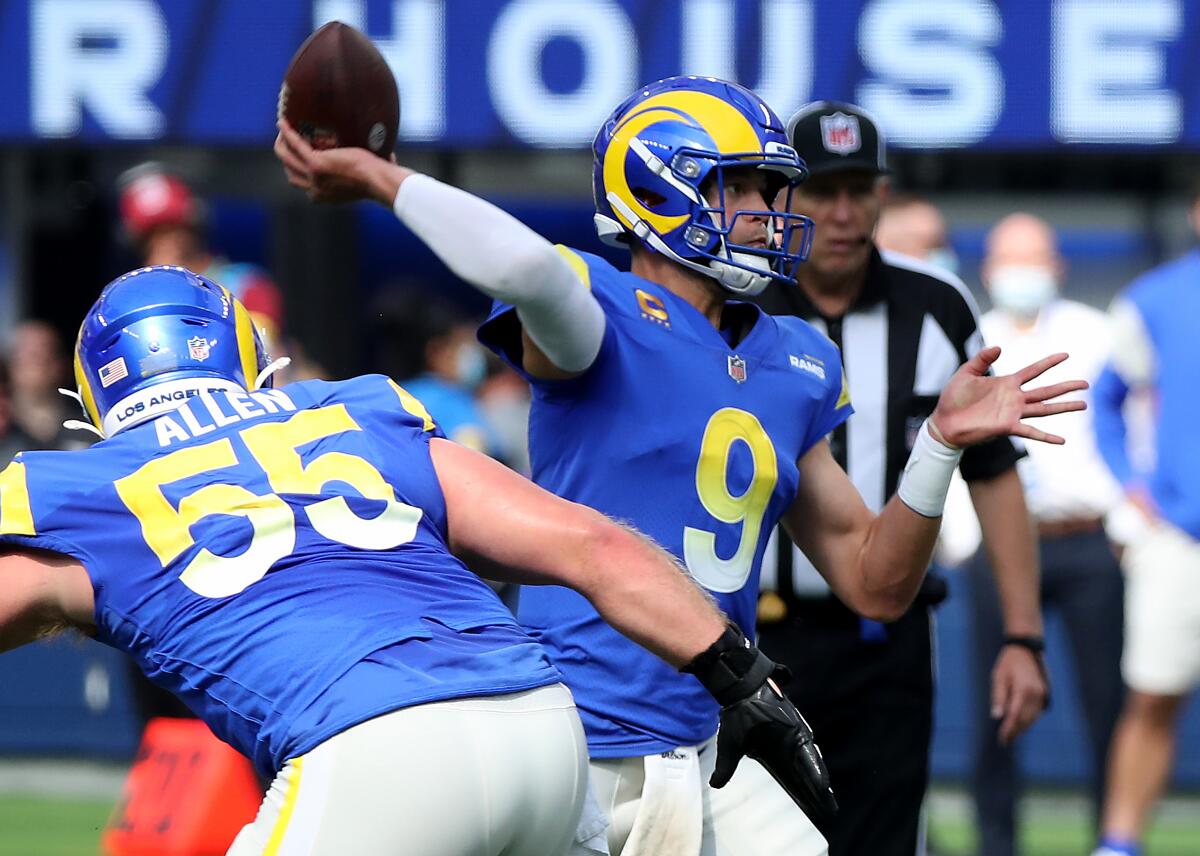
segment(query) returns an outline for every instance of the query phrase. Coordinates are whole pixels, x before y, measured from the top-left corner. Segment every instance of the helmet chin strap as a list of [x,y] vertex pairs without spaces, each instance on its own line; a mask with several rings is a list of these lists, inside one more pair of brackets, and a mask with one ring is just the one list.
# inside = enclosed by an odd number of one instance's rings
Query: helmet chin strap
[[[94,434],[102,439],[106,438],[104,432],[99,428],[90,422],[76,419],[67,419],[62,423],[63,427],[69,430],[83,430]],[[78,391],[64,388],[58,388],[57,391],[61,394],[73,400],[83,409],[83,404],[82,397]]]
[[[741,296],[753,296],[762,292],[770,281],[770,277],[750,270],[733,265],[721,260],[713,260],[708,263],[714,276],[723,287]],[[763,270],[769,269],[769,261],[761,256],[736,252],[730,252],[731,259],[744,265]]]
[[251,387],[251,391],[260,389],[268,378],[278,371],[290,365],[292,361],[288,356],[276,358],[261,370],[255,379]]
[[[769,276],[764,276],[719,259],[712,259],[706,264],[713,271],[712,276],[726,289],[740,296],[754,296],[763,291],[770,280]],[[730,260],[751,268],[768,271],[770,267],[769,261],[757,255],[730,250],[726,239],[723,235],[720,239],[720,249]],[[723,225],[715,212],[710,212],[709,217],[718,228]],[[771,236],[771,228],[768,222],[768,240]]]

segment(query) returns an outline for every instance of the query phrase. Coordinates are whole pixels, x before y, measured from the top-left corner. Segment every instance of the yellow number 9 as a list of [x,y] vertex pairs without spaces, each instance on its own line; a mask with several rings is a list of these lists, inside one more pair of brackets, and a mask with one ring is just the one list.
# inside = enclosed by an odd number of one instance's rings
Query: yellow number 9
[[[684,561],[696,580],[714,592],[733,592],[742,588],[749,577],[762,528],[763,517],[777,481],[777,459],[771,440],[755,416],[738,408],[723,408],[712,415],[705,429],[696,470],[696,488],[701,504],[712,517],[726,524],[743,524],[736,553],[726,560],[716,554],[716,533],[691,527],[684,527]],[[752,456],[753,478],[745,492],[736,496],[730,492],[728,484],[729,459],[734,443],[740,440],[746,444]]]

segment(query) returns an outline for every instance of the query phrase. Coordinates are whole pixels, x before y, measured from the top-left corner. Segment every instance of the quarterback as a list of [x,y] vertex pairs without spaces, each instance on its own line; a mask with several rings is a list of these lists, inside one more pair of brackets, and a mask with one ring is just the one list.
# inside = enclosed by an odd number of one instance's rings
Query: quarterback
[[[837,349],[798,318],[773,318],[734,298],[756,294],[773,278],[789,278],[804,259],[812,223],[779,204],[806,173],[774,112],[749,89],[711,78],[675,77],[644,86],[617,107],[595,136],[593,184],[600,239],[631,250],[631,272],[621,272],[595,255],[555,246],[483,200],[358,149],[315,151],[284,124],[275,146],[290,181],[317,200],[372,198],[386,205],[458,275],[497,301],[479,336],[528,378],[534,390],[529,435],[534,480],[553,492],[631,522],[676,556],[738,624],[753,626],[760,562],[770,530],[781,521],[845,602],[868,617],[884,620],[900,615],[916,593],[933,547],[949,479],[963,447],[1004,433],[1057,442],[1021,419],[1083,408],[1082,403],[1046,400],[1085,386],[1081,381],[1025,392],[1020,387],[1066,357],[1057,354],[1005,378],[986,373],[999,351],[985,349],[956,373],[922,432],[897,498],[878,515],[871,514],[831,454],[825,436],[851,414]],[[546,648],[575,696],[587,734],[593,787],[610,820],[610,850],[629,856],[743,856],[826,853],[826,844],[804,813],[835,807],[822,766],[811,766],[803,788],[780,777],[769,759],[738,765],[713,742],[731,721],[693,677],[673,671],[629,643],[584,599],[565,587],[522,591],[519,620]]]
[[107,286],[83,322],[74,356],[78,394],[89,422],[105,439],[85,451],[24,453],[0,474],[0,651],[71,626],[129,654],[152,681],[178,695],[217,735],[249,757],[272,782],[256,820],[244,828],[229,852],[235,856],[342,856],[556,856],[575,851],[587,783],[585,743],[572,698],[546,654],[459,556],[507,581],[565,585],[589,598],[606,620],[705,684],[730,714],[720,748],[734,763],[746,747],[776,759],[781,776],[800,779],[799,764],[815,764],[811,733],[771,680],[775,669],[660,548],[590,509],[555,497],[483,456],[445,440],[421,404],[387,378],[371,375],[336,383],[312,381],[271,389],[269,366],[247,310],[227,290],[178,266],[134,270]]

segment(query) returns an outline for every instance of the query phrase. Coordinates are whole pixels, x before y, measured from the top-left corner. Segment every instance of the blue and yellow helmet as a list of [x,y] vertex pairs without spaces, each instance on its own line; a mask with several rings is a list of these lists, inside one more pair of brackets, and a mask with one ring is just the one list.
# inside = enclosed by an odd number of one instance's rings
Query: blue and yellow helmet
[[156,266],[134,270],[108,284],[83,320],[77,341],[73,363],[78,392],[87,418],[108,437],[180,406],[181,402],[207,389],[252,390],[269,359],[247,309],[226,289],[180,266]]
[[[675,76],[645,86],[621,103],[598,132],[593,145],[593,191],[596,208],[595,223],[601,239],[612,245],[627,245],[632,239],[680,264],[718,280],[726,289],[746,296],[760,292],[770,279],[791,280],[811,245],[812,221],[781,206],[779,211],[746,211],[727,216],[724,207],[724,171],[733,168],[758,168],[768,174],[768,203],[783,189],[786,204],[792,187],[807,175],[806,165],[789,143],[782,122],[760,97],[738,84],[708,77]],[[729,238],[737,216],[764,215],[768,234],[766,247],[733,244]],[[716,206],[707,201],[703,191],[715,184],[719,192]]]

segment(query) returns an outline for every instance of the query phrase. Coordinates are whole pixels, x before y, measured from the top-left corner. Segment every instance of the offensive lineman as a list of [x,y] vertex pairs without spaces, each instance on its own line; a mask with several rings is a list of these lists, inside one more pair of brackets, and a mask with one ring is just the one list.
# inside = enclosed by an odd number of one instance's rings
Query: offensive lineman
[[384,376],[365,376],[338,383],[311,381],[271,390],[264,351],[246,309],[225,289],[179,267],[141,268],[110,283],[84,320],[75,352],[76,379],[85,414],[104,440],[86,451],[24,453],[0,477],[0,651],[72,626],[130,654],[151,680],[178,695],[219,735],[274,778],[256,820],[242,829],[230,855],[553,856],[569,852],[587,787],[583,730],[558,672],[488,587],[454,556],[460,554],[514,582],[568,584],[588,596],[613,624],[702,680],[726,706],[721,751],[737,758],[741,741],[774,758],[784,777],[811,752],[811,733],[769,680],[774,669],[662,550],[593,511],[554,497],[487,458],[444,439],[421,404]]
[[[1004,433],[1061,443],[1019,420],[1083,408],[1080,402],[1043,402],[1086,385],[1076,381],[1024,393],[1019,387],[1066,357],[1055,354],[1007,378],[985,376],[998,351],[987,349],[958,370],[924,428],[897,497],[877,516],[870,513],[832,456],[824,437],[849,415],[837,350],[799,319],[770,317],[729,297],[755,295],[771,278],[789,278],[803,258],[789,238],[811,227],[806,218],[771,210],[770,201],[805,175],[772,110],[748,89],[711,78],[678,77],[645,86],[617,107],[593,143],[596,222],[601,238],[632,250],[632,273],[621,273],[598,257],[554,246],[483,200],[358,149],[316,151],[284,124],[275,146],[290,181],[318,201],[372,198],[386,205],[458,275],[498,301],[480,336],[528,377],[534,389],[529,444],[535,481],[554,492],[633,522],[682,560],[733,619],[752,627],[761,556],[771,527],[781,520],[843,599],[866,616],[885,620],[901,614],[918,588],[932,548],[949,479],[964,446]],[[575,695],[588,736],[593,786],[611,821],[609,847],[623,856],[677,856],[827,852],[822,836],[756,763],[735,764],[712,745],[719,711],[694,680],[668,671],[620,638],[588,604],[567,589],[551,587],[522,593],[519,619],[548,649]],[[822,776],[816,774],[803,789],[780,783],[810,813],[834,806]]]

